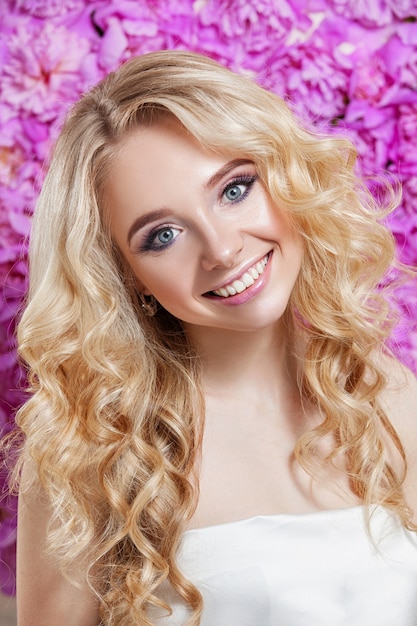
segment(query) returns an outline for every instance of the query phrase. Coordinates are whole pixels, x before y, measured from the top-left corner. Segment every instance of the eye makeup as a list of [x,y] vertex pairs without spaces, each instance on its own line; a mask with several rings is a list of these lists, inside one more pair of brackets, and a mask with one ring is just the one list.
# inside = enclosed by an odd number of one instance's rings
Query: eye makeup
[[139,245],[137,249],[138,252],[157,251],[168,248],[173,243],[180,232],[180,229],[168,224],[159,225],[146,234],[143,240]]
[[257,174],[240,174],[229,181],[223,186],[220,192],[220,202],[222,205],[227,204],[235,204],[244,200],[248,195],[252,187],[258,178]]
[[[160,252],[170,247],[175,241],[177,237],[181,232],[181,229],[169,223],[164,223],[156,226],[142,236],[139,244],[135,248],[135,253]],[[221,186],[218,195],[218,202],[220,206],[235,205],[244,200],[249,194],[254,184],[258,179],[258,175],[254,173],[243,173],[236,175]],[[141,220],[141,226],[144,226],[148,220],[146,215]],[[155,216],[159,212],[154,212]]]

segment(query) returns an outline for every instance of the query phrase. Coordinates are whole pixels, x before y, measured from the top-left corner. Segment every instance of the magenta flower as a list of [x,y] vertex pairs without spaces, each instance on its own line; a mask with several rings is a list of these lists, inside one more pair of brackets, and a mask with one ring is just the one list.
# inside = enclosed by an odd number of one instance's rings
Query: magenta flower
[[[390,164],[390,147],[395,140],[396,126],[395,118],[389,116],[388,113],[380,120],[373,108],[360,109],[361,115],[357,120],[346,120],[346,124],[344,132],[353,141],[358,152],[360,170],[365,176],[374,175],[382,170],[387,170]],[[363,117],[365,111],[369,113]],[[364,125],[369,123],[369,127]]]
[[49,18],[66,14],[69,11],[82,9],[83,0],[9,0],[10,5],[20,11],[40,18]]
[[[13,412],[23,402],[24,374],[17,364],[14,334],[17,314],[27,287],[26,247],[33,207],[42,181],[43,164],[69,105],[102,76],[133,55],[160,49],[188,49],[204,53],[239,71],[247,73],[278,94],[287,96],[296,110],[305,116],[305,124],[328,127],[353,139],[359,151],[359,172],[371,175],[384,169],[403,184],[403,202],[388,222],[397,243],[399,258],[417,266],[417,29],[415,0],[258,0],[50,0],[3,0],[0,30],[0,278],[2,302],[0,308],[0,430],[13,428]],[[399,287],[393,295],[402,317],[390,344],[399,357],[417,373],[417,287],[415,282]],[[13,593],[16,500],[0,501],[0,589]],[[5,471],[0,477],[0,492],[7,478]]]
[[[417,92],[416,94],[416,101],[412,104],[405,104],[398,107],[397,137],[398,141],[397,149],[395,154],[391,154],[391,160],[395,156],[398,163],[399,172],[404,182],[413,178],[417,179]],[[417,204],[413,208],[417,213]]]
[[389,24],[397,18],[404,19],[415,16],[416,11],[415,2],[412,0],[367,0],[358,2],[357,0],[328,0],[328,4],[335,13],[349,19],[360,22],[368,27],[383,26]]
[[348,88],[348,72],[335,61],[332,45],[317,35],[307,42],[302,41],[287,47],[279,49],[272,55],[270,62],[269,73],[262,81],[265,86],[280,94],[289,96],[291,100],[307,110],[313,119],[329,121],[333,119],[344,115]]
[[196,2],[195,5],[199,22],[199,49],[210,53],[213,57],[228,63],[232,67],[249,69],[255,71],[263,70],[266,59],[274,48],[281,48],[290,31],[296,24],[298,28],[307,29],[311,23],[306,13],[297,13],[291,4],[285,0],[279,3],[274,3],[267,0],[257,0],[251,3],[244,0],[210,0],[206,2]]
[[[417,210],[417,175],[406,177],[403,181],[403,203],[404,209],[408,214],[413,215],[416,220]],[[417,257],[415,260],[415,264],[417,267]]]
[[395,295],[395,303],[399,312],[400,320],[395,330],[389,343],[389,346],[402,362],[409,367],[412,371],[417,372],[417,334],[415,329],[417,316],[417,279],[409,282],[396,290]]
[[[15,591],[16,550],[15,546],[16,534],[17,497],[10,497],[5,500],[0,499],[0,557],[1,561],[0,574],[0,588],[2,592],[8,595],[13,595]],[[3,472],[0,476],[0,490],[2,493],[7,484],[7,475]]]
[[97,58],[100,67],[107,71],[114,68],[121,62],[135,54],[141,54],[153,50],[166,48],[164,35],[160,28],[157,14],[151,2],[138,3],[132,0],[121,0],[121,2],[98,5],[92,17],[93,22],[102,34],[102,40],[98,43]]
[[96,81],[98,75],[91,75],[91,66],[87,63],[90,52],[89,42],[64,28],[49,22],[42,24],[25,19],[17,23],[16,32],[12,34],[8,42],[8,60],[2,70],[2,100],[23,116],[34,115],[41,121],[46,122],[55,119],[66,106],[77,98],[83,90]]

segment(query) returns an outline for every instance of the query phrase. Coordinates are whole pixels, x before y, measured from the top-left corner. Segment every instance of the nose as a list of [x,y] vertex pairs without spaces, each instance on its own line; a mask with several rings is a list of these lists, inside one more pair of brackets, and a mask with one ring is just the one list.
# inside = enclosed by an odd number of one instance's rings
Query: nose
[[236,262],[239,254],[243,248],[244,244],[242,235],[236,227],[236,225],[230,224],[221,221],[217,223],[206,224],[204,231],[203,244],[203,249],[201,257],[201,265],[203,269],[209,271],[218,268],[231,268]]

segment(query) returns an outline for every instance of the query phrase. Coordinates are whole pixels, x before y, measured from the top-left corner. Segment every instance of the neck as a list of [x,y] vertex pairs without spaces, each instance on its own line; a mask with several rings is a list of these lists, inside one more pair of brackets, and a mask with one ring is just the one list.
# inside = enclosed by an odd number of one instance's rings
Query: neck
[[254,392],[254,387],[260,393],[275,397],[290,386],[294,388],[296,379],[296,364],[290,350],[288,332],[279,321],[276,325],[251,332],[232,331],[228,329],[204,328],[197,333],[191,332],[191,337],[203,359],[203,383],[206,396],[214,395],[218,396],[223,392],[231,393],[236,392],[241,397]]

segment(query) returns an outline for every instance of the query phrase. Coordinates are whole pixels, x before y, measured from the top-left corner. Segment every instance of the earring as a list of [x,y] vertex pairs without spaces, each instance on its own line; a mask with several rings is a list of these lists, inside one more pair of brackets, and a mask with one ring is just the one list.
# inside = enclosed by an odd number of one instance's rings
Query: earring
[[155,298],[151,295],[147,298],[142,292],[138,292],[141,307],[145,315],[149,317],[153,317],[156,312],[158,307],[158,303]]

